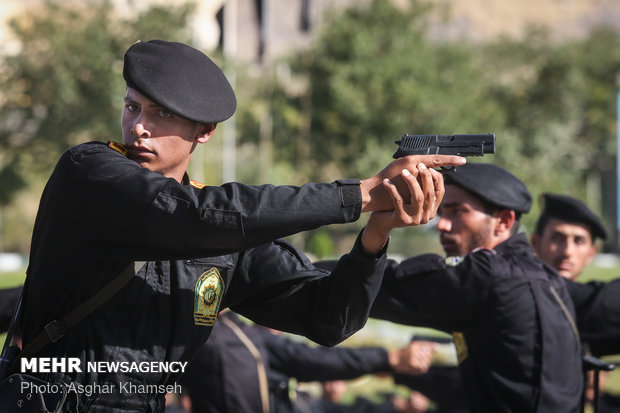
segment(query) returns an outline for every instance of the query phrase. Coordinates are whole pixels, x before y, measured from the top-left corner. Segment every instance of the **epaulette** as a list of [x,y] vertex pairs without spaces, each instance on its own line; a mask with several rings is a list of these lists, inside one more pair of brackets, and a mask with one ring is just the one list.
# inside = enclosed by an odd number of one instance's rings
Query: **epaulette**
[[107,144],[109,147],[115,150],[120,153],[124,156],[127,156],[128,152],[128,151],[124,146],[123,144],[116,142],[112,141],[108,141]]
[[206,185],[193,180],[190,180],[189,183],[190,185],[195,187],[199,189],[201,189],[205,187]]

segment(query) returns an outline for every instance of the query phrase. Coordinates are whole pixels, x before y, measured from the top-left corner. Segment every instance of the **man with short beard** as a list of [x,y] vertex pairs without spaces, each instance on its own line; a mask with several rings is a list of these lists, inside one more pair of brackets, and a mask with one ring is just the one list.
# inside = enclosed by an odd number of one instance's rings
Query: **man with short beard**
[[[525,234],[518,232],[520,215],[529,211],[532,197],[524,183],[505,169],[489,164],[467,164],[446,178],[446,192],[438,211],[439,219],[437,223],[442,246],[449,258],[428,254],[388,264],[381,290],[373,306],[371,316],[404,324],[430,327],[452,333],[459,358],[459,365],[472,412],[520,412],[570,413],[579,411],[583,384],[580,333],[595,337],[618,335],[620,324],[612,299],[619,287],[614,284],[585,287],[565,280],[535,255]],[[576,306],[590,323],[584,323],[574,315]],[[602,315],[602,308],[607,308],[607,315]]]

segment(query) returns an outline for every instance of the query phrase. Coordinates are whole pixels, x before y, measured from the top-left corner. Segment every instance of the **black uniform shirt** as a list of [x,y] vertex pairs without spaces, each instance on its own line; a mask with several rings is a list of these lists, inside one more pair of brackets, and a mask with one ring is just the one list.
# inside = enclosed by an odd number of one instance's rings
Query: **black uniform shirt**
[[[63,155],[44,190],[34,230],[22,321],[25,346],[50,321],[61,317],[105,285],[133,260],[148,262],[125,287],[100,308],[68,331],[64,337],[42,350],[38,356],[79,357],[84,367],[87,361],[165,361],[188,360],[209,335],[218,310],[229,306],[256,321],[279,329],[303,334],[320,343],[333,345],[363,326],[380,282],[386,256],[366,257],[357,244],[330,278],[325,271],[315,269],[307,259],[291,245],[282,241],[264,243],[273,239],[326,224],[353,221],[359,217],[361,200],[358,181],[327,184],[308,184],[301,187],[247,186],[234,183],[216,187],[198,188],[175,181],[141,167],[101,142],[76,146]],[[162,395],[135,393],[80,395],[79,409],[93,411],[159,411],[164,403]],[[127,383],[160,385],[173,382],[175,376],[164,373],[105,373],[84,371],[67,375],[69,379],[84,384]],[[48,373],[44,378],[57,382],[61,375]]]
[[372,316],[412,325],[421,325],[452,332],[460,359],[460,367],[472,411],[497,413],[510,412],[570,413],[579,411],[582,384],[580,343],[568,317],[575,318],[573,305],[562,278],[535,257],[524,235],[519,233],[492,250],[480,250],[465,257],[463,261],[453,266],[447,264],[445,259],[436,255],[424,255],[404,261],[400,264],[391,263],[385,275],[382,289],[373,307]]

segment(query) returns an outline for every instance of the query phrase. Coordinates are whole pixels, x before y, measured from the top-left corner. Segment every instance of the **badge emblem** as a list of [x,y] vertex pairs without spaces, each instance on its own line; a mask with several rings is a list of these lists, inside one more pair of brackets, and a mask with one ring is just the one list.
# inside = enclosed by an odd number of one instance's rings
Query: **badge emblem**
[[196,282],[195,290],[194,311],[194,325],[213,326],[216,320],[223,293],[223,282],[218,270],[214,267],[202,274]]
[[463,262],[464,258],[463,256],[449,256],[445,258],[445,263],[449,266],[456,266]]
[[461,364],[468,356],[468,349],[464,334],[460,332],[453,332],[452,337],[457,353],[458,364]]

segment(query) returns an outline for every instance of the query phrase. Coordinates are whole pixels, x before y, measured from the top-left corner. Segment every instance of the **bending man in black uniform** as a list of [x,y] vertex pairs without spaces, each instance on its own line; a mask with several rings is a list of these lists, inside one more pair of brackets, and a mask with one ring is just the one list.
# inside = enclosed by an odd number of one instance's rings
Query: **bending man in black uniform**
[[181,380],[191,399],[193,413],[234,413],[238,412],[275,413],[292,413],[295,409],[290,393],[289,381],[293,378],[300,382],[319,381],[356,378],[366,374],[388,373],[420,373],[430,364],[431,351],[426,359],[418,354],[412,354],[415,350],[411,345],[392,350],[374,346],[356,348],[340,346],[336,347],[312,347],[302,342],[298,342],[262,327],[245,322],[231,311],[221,313],[209,340],[198,349]]
[[[372,316],[412,325],[428,326],[452,333],[459,356],[459,364],[472,412],[520,412],[570,413],[579,411],[582,386],[580,333],[596,337],[617,336],[620,331],[618,313],[610,292],[617,293],[618,287],[601,285],[588,288],[565,280],[534,255],[525,235],[518,232],[520,214],[529,212],[531,197],[524,183],[502,168],[487,164],[468,164],[446,179],[446,193],[439,211],[438,229],[441,243],[449,258],[428,254],[388,265],[381,291],[373,307]],[[580,311],[576,322],[575,307]]]
[[[375,177],[361,181],[340,181],[330,184],[308,184],[301,187],[247,186],[235,183],[210,188],[190,181],[185,171],[195,147],[209,140],[217,124],[233,114],[236,104],[234,93],[220,69],[203,53],[180,43],[154,41],[134,43],[125,54],[123,74],[127,84],[122,121],[123,144],[86,143],[72,148],[61,157],[43,193],[34,229],[21,320],[25,348],[44,328],[52,342],[37,353],[37,357],[76,357],[81,371],[32,373],[51,383],[89,385],[97,391],[72,393],[63,406],[64,411],[97,412],[155,412],[163,410],[165,386],[174,384],[178,373],[162,370],[136,371],[135,362],[187,362],[209,335],[219,310],[230,307],[259,323],[306,336],[322,344],[333,345],[362,327],[380,284],[389,232],[392,227],[428,222],[443,196],[443,177],[426,166],[464,163],[461,157],[424,156],[395,161]],[[355,221],[364,211],[375,211],[351,252],[331,274],[316,269],[292,244],[274,239],[327,224]],[[138,261],[135,275],[120,291],[68,331],[56,321],[104,287],[123,270]],[[89,362],[125,362],[129,369],[87,368]]]

